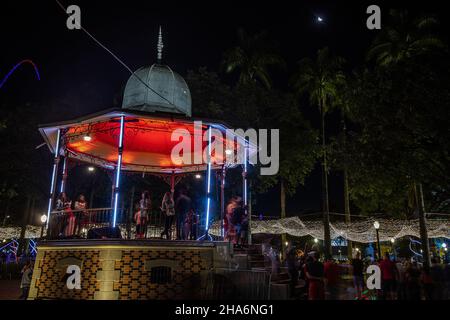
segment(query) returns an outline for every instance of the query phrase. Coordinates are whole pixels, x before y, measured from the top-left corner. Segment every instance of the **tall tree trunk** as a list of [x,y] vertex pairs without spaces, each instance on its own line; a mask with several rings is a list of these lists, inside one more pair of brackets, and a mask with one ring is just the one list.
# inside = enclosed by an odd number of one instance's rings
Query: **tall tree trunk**
[[[286,194],[285,185],[283,179],[281,179],[280,182],[280,203],[281,209],[280,214],[280,218],[285,218],[286,216]],[[287,239],[287,235],[284,233],[282,233],[281,238],[282,257],[285,258],[286,245],[285,244]]]
[[[344,169],[343,173],[344,185],[344,208],[345,220],[346,224],[351,224],[350,203],[349,195],[348,172],[348,165],[346,153],[346,127],[345,116],[342,111],[342,116],[341,120],[342,124],[343,142],[345,155],[344,158]],[[347,238],[347,256],[349,260],[352,258],[352,242]]]
[[17,256],[19,256],[24,252],[25,246],[25,240],[26,228],[29,217],[30,210],[31,204],[31,200],[32,200],[30,195],[28,195],[26,204],[23,215],[21,226],[21,231],[19,241],[19,246],[17,254]]
[[[348,172],[346,167],[345,166],[344,173],[344,204],[345,220],[346,224],[350,224],[351,222],[350,207],[349,193],[348,176]],[[347,254],[349,261],[352,257],[352,243],[348,238],[347,240],[347,250],[348,252]]]
[[[33,196],[32,199],[30,210],[28,218],[27,224],[34,224],[36,222],[37,216],[36,218],[35,214],[36,196]],[[39,220],[40,222],[40,218],[39,216]]]
[[324,239],[324,250],[325,258],[331,257],[331,240],[329,220],[329,210],[328,187],[328,181],[327,170],[328,172],[327,163],[326,147],[325,132],[325,112],[324,107],[325,103],[322,100],[320,109],[321,113],[321,125],[323,157],[322,166],[322,199],[323,203],[322,207],[323,213]]
[[419,184],[418,187],[419,190],[417,190],[417,186],[414,182],[414,189],[416,204],[418,211],[419,217],[420,239],[421,237],[423,260],[423,265],[426,270],[429,270],[431,264],[430,257],[429,240],[427,230],[425,212],[423,195],[422,184]]

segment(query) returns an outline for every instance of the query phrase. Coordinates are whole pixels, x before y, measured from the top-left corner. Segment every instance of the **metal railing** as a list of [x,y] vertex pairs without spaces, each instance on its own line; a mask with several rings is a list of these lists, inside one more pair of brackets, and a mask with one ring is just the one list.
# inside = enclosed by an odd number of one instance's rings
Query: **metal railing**
[[270,272],[262,270],[241,270],[237,269],[215,268],[215,271],[209,273],[205,295],[205,299],[226,299],[249,300],[270,300],[270,288],[271,276]]
[[[46,239],[88,238],[90,230],[100,228],[111,227],[113,215],[113,209],[109,208],[94,208],[96,209],[74,210],[56,210],[51,212],[48,228],[46,234]],[[143,237],[137,237],[136,231],[136,224],[134,220],[134,214],[130,213],[129,209],[118,209],[116,220],[116,224],[120,229],[122,238],[130,239],[141,238],[149,239],[154,238],[163,239],[162,234],[165,228],[166,218],[165,214],[159,210],[152,211],[149,215],[148,219],[143,227]],[[196,240],[198,236],[201,236],[204,227],[200,224],[195,224],[190,230],[191,237],[186,240]],[[176,217],[174,217],[169,232],[169,239],[173,240],[177,238]],[[185,228],[184,223],[182,223],[181,228]]]
[[87,233],[90,229],[95,228],[107,227],[110,226],[112,219],[112,208],[99,208],[95,209],[75,210],[65,209],[67,210],[56,210],[51,212],[46,238],[51,239],[65,238],[82,237],[80,238],[87,237]]

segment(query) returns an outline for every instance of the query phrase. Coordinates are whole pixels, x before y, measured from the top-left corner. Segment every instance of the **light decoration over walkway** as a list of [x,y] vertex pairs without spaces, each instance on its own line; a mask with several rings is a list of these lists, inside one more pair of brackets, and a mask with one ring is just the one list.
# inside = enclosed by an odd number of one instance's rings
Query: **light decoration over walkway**
[[[291,217],[282,219],[261,221],[254,218],[251,223],[252,227],[252,234],[264,233],[269,234],[278,234],[287,233],[292,236],[299,237],[309,236],[323,241],[323,226],[321,220],[302,220],[297,217]],[[363,221],[352,222],[348,225],[343,222],[335,222],[330,224],[331,228],[331,235],[333,239],[341,236],[342,238],[361,243],[370,243],[376,241],[376,235],[373,226],[374,219],[369,218]],[[409,220],[381,219],[377,218],[380,224],[380,241],[390,243],[391,238],[398,239],[404,237],[420,237],[418,220]],[[441,219],[427,219],[428,234],[429,238],[445,238],[450,239],[450,219],[445,220]],[[20,238],[21,227],[0,227],[0,240],[5,239]],[[28,225],[26,229],[25,238],[39,238],[41,227]],[[220,236],[220,221],[214,221],[209,227],[209,234],[215,236]],[[126,230],[125,225],[120,225],[124,237]]]
[[[321,220],[302,220],[297,217],[289,217],[287,218],[261,221],[256,219],[251,221],[252,234],[264,233],[267,234],[281,234],[285,233],[297,237],[311,236],[323,241],[323,224]],[[374,219],[368,218],[366,220],[353,222],[349,224],[342,222],[336,222],[330,223],[331,235],[332,239],[340,237],[353,241],[363,243],[370,243],[376,241],[376,232],[373,226]],[[382,219],[376,218],[380,224],[379,233],[381,242],[388,242],[392,239],[396,239],[408,236],[420,237],[419,224],[418,219],[412,220]],[[428,234],[429,238],[446,238],[450,239],[450,219],[427,219]],[[210,235],[220,236],[220,222],[216,221],[210,226]]]

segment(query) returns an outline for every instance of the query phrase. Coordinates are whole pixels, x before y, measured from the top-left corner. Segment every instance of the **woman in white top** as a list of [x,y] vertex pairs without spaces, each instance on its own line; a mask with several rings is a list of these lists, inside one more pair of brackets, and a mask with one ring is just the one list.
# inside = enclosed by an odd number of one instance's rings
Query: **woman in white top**
[[175,203],[173,198],[173,194],[170,192],[166,192],[163,198],[161,209],[163,211],[165,218],[165,226],[164,230],[161,234],[161,238],[165,235],[167,239],[171,239],[171,230],[175,215]]

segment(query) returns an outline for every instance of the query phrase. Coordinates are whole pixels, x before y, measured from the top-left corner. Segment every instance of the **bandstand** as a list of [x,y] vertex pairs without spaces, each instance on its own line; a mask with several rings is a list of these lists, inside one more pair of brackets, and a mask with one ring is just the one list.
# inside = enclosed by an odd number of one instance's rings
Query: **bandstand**
[[[211,273],[216,267],[227,266],[233,248],[228,242],[212,240],[208,233],[212,219],[210,212],[212,173],[220,173],[221,197],[221,219],[224,213],[225,174],[228,168],[241,167],[243,174],[243,193],[245,205],[247,200],[247,182],[246,177],[248,158],[258,150],[244,136],[237,134],[222,122],[192,117],[190,91],[183,78],[162,62],[162,41],[160,33],[157,64],[139,69],[129,78],[124,91],[122,108],[109,109],[72,120],[40,126],[39,130],[54,158],[44,239],[39,242],[29,299],[157,299],[200,298],[205,297]],[[158,175],[169,185],[172,194],[176,185],[183,177],[200,172],[206,172],[205,210],[199,214],[203,225],[202,236],[196,241],[149,239],[125,239],[119,235],[105,236],[101,239],[86,239],[85,233],[75,237],[60,237],[57,232],[52,232],[52,224],[56,223],[59,212],[54,210],[56,195],[65,191],[69,177],[68,171],[69,162],[79,162],[102,168],[112,173],[111,202],[105,204],[103,208],[88,208],[90,227],[105,226],[117,230],[123,229],[125,216],[121,210],[120,197],[123,172]],[[68,278],[67,266],[78,266],[81,277],[79,288],[70,288],[66,282]],[[174,162],[173,153],[183,158]],[[177,148],[182,141],[184,147],[181,152]]]

